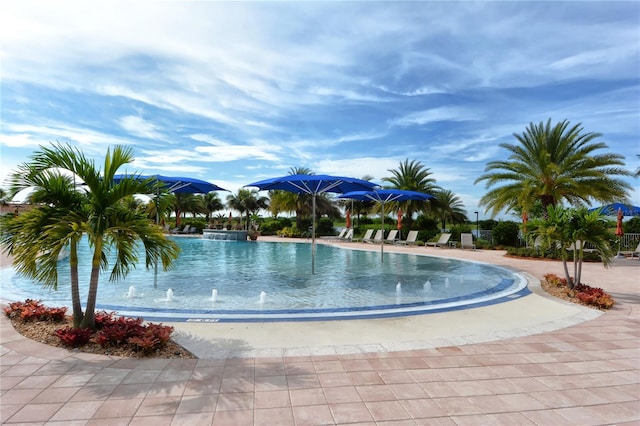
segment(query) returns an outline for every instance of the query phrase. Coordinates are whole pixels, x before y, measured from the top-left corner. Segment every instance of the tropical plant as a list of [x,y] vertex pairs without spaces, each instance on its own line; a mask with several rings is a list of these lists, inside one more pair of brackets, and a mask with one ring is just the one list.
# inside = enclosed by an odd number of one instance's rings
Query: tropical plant
[[[130,195],[150,193],[151,181],[140,180],[133,176],[114,182],[114,176],[121,167],[134,161],[131,148],[119,146],[107,150],[102,172],[80,150],[70,146],[56,143],[52,148],[43,147],[33,155],[30,162],[22,165],[12,176],[12,192],[37,180],[44,182],[57,178],[51,170],[66,170],[84,181],[87,191],[78,213],[67,205],[61,207],[42,205],[8,221],[8,226],[2,229],[2,243],[14,258],[14,263],[19,271],[29,278],[37,279],[45,285],[57,287],[57,259],[63,248],[74,244],[81,233],[85,234],[93,250],[88,294],[84,313],[79,324],[82,328],[95,328],[95,310],[100,272],[109,268],[108,250],[114,247],[115,261],[110,273],[110,280],[116,281],[124,278],[137,262],[138,240],[142,243],[147,268],[160,262],[166,271],[178,256],[179,249],[175,243],[165,238],[160,228],[150,222],[144,214],[127,209],[121,201]],[[73,305],[80,302],[72,290]]]
[[[21,164],[15,173],[10,177],[13,194],[28,188],[33,189],[29,197],[30,202],[40,206],[40,209],[33,209],[19,216],[5,216],[2,225],[2,245],[16,256],[16,270],[20,273],[36,279],[53,288],[57,288],[57,256],[42,256],[38,259],[29,248],[38,246],[42,231],[46,229],[52,237],[57,237],[60,249],[69,247],[70,284],[74,326],[79,326],[83,313],[80,302],[78,268],[78,245],[83,233],[83,223],[88,220],[88,213],[84,207],[86,195],[75,190],[72,178],[55,170],[47,170],[40,173],[33,173],[28,164]],[[14,242],[18,236],[22,239],[19,243]]]
[[179,226],[181,222],[181,218],[188,212],[192,213],[195,217],[195,214],[204,212],[204,208],[202,204],[202,199],[194,194],[190,193],[174,193],[170,195],[170,203],[174,211],[176,219],[176,226]]
[[[432,173],[420,162],[414,160],[410,161],[407,159],[403,162],[401,162],[397,170],[388,170],[394,176],[382,178],[382,182],[388,182],[392,188],[414,191],[431,194],[441,189],[435,185],[436,180],[430,177]],[[407,229],[411,229],[413,218],[413,214],[419,211],[425,211],[429,206],[428,202],[422,201],[410,200],[398,204],[405,214],[405,222]],[[393,207],[389,210],[398,210]]]
[[433,192],[435,199],[432,203],[431,207],[433,216],[437,218],[441,221],[441,228],[445,230],[447,221],[449,221],[453,224],[458,224],[466,222],[468,220],[463,202],[461,200],[456,194],[449,190],[441,189]]
[[237,194],[231,194],[227,196],[227,203],[228,207],[239,212],[246,218],[245,229],[248,229],[248,225],[250,222],[250,216],[260,210],[268,208],[268,198],[263,196],[259,196],[257,190],[239,189]]
[[605,203],[627,200],[627,192],[632,188],[629,184],[615,176],[631,176],[630,172],[622,168],[624,164],[622,155],[608,153],[598,154],[594,152],[608,147],[604,142],[594,142],[602,135],[598,133],[584,133],[580,123],[570,128],[567,119],[551,127],[551,118],[546,123],[530,124],[522,135],[514,134],[519,144],[502,143],[500,146],[510,152],[508,160],[488,162],[484,173],[474,183],[485,182],[487,188],[494,187],[481,198],[480,203],[494,216],[502,210],[515,212],[530,209],[539,200],[545,214],[548,206],[555,206],[563,202],[576,206],[598,201]]
[[[529,236],[532,242],[538,241],[543,249],[556,248],[562,261],[567,285],[572,288],[581,283],[582,262],[584,255],[584,245],[587,241],[597,250],[605,267],[610,265],[613,253],[608,241],[611,237],[610,226],[610,221],[596,211],[590,213],[586,208],[572,209],[560,206],[556,207],[550,205],[547,209],[547,218],[532,221]],[[573,246],[573,278],[570,274],[567,261],[571,246]],[[576,241],[582,241],[582,244],[575,244]]]
[[212,214],[223,209],[224,209],[224,205],[219,196],[217,192],[210,192],[202,196],[203,200],[203,204],[206,217],[206,221],[209,222],[212,216]]

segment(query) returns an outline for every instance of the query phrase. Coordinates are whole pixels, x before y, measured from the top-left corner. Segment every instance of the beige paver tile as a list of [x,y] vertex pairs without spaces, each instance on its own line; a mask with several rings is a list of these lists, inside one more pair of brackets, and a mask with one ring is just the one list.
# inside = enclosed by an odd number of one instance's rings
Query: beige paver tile
[[255,396],[254,405],[256,409],[272,408],[281,407],[291,407],[291,402],[288,390],[277,390],[275,391],[256,391]]
[[349,403],[330,404],[329,407],[337,424],[349,424],[359,422],[368,422],[373,420],[368,408],[363,402],[351,402]]
[[310,406],[298,406],[292,407],[294,421],[297,426],[326,425],[331,425],[335,424],[331,411],[327,405],[314,405]]
[[271,408],[254,409],[254,426],[269,426],[278,425],[284,426],[295,425],[292,408],[290,407],[275,407]]
[[336,404],[356,402],[361,402],[362,400],[360,395],[357,390],[355,386],[344,386],[342,387],[333,387],[323,388],[324,392],[327,403],[332,404]]
[[396,421],[408,419],[411,419],[411,416],[400,401],[377,401],[373,402],[364,402],[375,421]]
[[324,405],[326,405],[327,402],[322,388],[312,388],[310,389],[294,389],[289,391],[290,395],[291,405],[294,406]]
[[134,416],[142,402],[142,398],[130,398],[132,399],[118,400],[105,400],[95,413],[94,418],[129,418]]
[[172,426],[180,426],[203,425],[208,425],[212,423],[214,412],[201,412],[199,413],[180,413],[175,415],[172,420],[171,423]]

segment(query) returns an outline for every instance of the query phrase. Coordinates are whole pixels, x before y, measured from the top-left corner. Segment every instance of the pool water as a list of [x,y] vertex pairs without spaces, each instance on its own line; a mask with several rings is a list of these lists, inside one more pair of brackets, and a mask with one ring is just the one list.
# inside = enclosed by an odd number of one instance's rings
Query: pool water
[[[175,242],[183,249],[173,271],[145,270],[143,261],[121,282],[108,282],[108,272],[101,275],[98,291],[97,308],[146,318],[200,321],[334,319],[408,315],[501,299],[526,289],[526,280],[509,270],[486,264],[416,255],[385,253],[383,263],[379,251],[350,250],[321,244],[316,246],[315,274],[311,274],[311,244],[282,242],[238,242],[176,237]],[[7,279],[3,278],[3,297],[11,300],[40,299],[47,305],[70,305],[69,272],[67,259],[61,259],[59,266],[60,281],[57,291],[45,289],[12,273]],[[80,252],[81,301],[85,302],[90,270],[90,248],[83,243]]]

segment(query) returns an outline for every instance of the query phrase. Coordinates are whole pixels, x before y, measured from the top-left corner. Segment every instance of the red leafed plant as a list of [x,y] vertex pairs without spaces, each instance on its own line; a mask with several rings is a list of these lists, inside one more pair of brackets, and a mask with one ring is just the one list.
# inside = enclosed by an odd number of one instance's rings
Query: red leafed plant
[[26,299],[25,302],[12,302],[4,310],[5,314],[10,318],[18,318],[24,322],[33,321],[42,321],[61,322],[65,319],[67,308],[65,307],[60,307],[48,308],[43,305],[40,300]]
[[594,306],[600,309],[609,309],[613,306],[615,302],[613,298],[601,288],[594,287],[584,284],[578,284],[573,289],[569,289],[564,278],[560,278],[554,274],[545,274],[544,277],[547,283],[556,287],[564,289],[564,293],[571,298],[574,298],[586,305]]
[[600,288],[591,287],[583,284],[580,284],[573,289],[576,291],[576,298],[587,304],[596,306],[603,309],[608,309],[612,307],[614,303],[614,301],[610,295],[605,292]]
[[66,345],[74,348],[82,346],[88,343],[90,339],[92,334],[92,330],[87,328],[77,328],[67,327],[65,328],[57,329],[54,334],[63,341]]

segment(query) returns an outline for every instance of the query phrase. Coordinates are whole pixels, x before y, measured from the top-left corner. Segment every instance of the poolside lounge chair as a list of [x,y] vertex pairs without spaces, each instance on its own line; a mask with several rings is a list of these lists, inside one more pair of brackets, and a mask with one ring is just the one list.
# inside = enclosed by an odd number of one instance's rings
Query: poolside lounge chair
[[427,242],[426,241],[425,246],[433,246],[435,247],[446,246],[449,242],[451,235],[450,233],[442,233],[439,238],[438,241],[434,242]]
[[365,240],[363,239],[364,242],[371,243],[373,244],[382,242],[384,237],[384,231],[382,230],[377,230],[375,235],[373,239]]
[[183,229],[181,231],[180,228],[174,228],[172,231],[172,233],[177,234],[185,234],[189,233],[190,225],[185,225]]
[[414,230],[410,231],[409,230],[408,236],[407,234],[406,240],[396,240],[394,243],[397,245],[409,245],[416,244],[417,237],[418,235],[418,231]]
[[373,232],[373,229],[368,229],[365,233],[362,239],[353,239],[354,243],[356,241],[363,241],[361,242],[369,241],[371,240],[371,236]]
[[383,241],[386,243],[393,244],[397,239],[398,230],[391,230],[388,235],[387,238]]
[[620,251],[619,254],[622,255],[629,255],[632,257],[630,258],[638,257],[640,260],[640,241],[634,251]]
[[321,237],[321,239],[327,239],[332,241],[337,240],[341,240],[344,236],[346,233],[348,228],[343,228],[339,233],[337,236],[331,236]]
[[471,233],[462,233],[461,236],[461,248],[464,249],[468,247],[474,250],[476,249],[476,245],[473,242],[473,237]]
[[580,240],[576,240],[575,242],[571,243],[571,244],[567,249],[568,251],[573,252],[574,248],[578,250],[582,247],[583,252],[590,253],[596,252],[597,250],[586,246],[586,243]]
[[353,228],[349,228],[345,235],[339,240],[342,241],[348,241],[350,242],[352,240],[354,232]]

